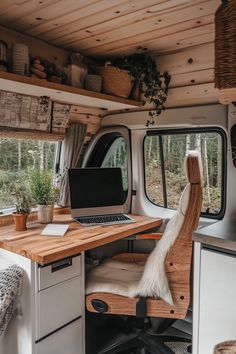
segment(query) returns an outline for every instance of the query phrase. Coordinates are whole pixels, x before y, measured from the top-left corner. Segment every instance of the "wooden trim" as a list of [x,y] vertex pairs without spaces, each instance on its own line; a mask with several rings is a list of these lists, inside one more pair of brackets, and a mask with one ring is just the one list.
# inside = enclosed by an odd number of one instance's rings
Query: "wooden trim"
[[0,138],[7,138],[26,139],[37,140],[58,141],[62,141],[64,138],[64,134],[60,134],[45,132],[44,131],[30,130],[18,128],[14,128],[0,127]]
[[152,240],[160,240],[163,234],[161,233],[146,233],[148,234],[144,234],[136,235],[136,239],[141,240],[149,239]]
[[222,89],[220,91],[218,88],[217,93],[217,95],[221,104],[226,105],[233,103],[231,102],[236,102],[236,88],[230,88],[226,89]]
[[96,92],[90,91],[80,88],[49,82],[45,80],[22,76],[6,72],[0,72],[0,84],[4,89],[6,91],[15,92],[28,95],[29,93],[33,96],[49,96],[53,100],[60,102],[77,105],[96,107],[108,109],[118,109],[136,107],[142,106],[142,102],[127,99]]

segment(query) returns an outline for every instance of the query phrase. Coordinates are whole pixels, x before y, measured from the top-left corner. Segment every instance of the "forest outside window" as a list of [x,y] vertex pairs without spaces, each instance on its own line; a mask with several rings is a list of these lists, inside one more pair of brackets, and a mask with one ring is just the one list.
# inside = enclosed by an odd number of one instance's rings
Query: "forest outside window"
[[24,183],[27,181],[29,173],[33,170],[37,169],[50,171],[54,172],[56,154],[58,142],[47,141],[29,140],[6,138],[0,138],[0,212],[2,213],[7,210],[14,207],[14,197],[12,191],[12,186],[16,183]]
[[183,165],[184,157],[189,150],[197,150],[201,153],[203,168],[203,196],[202,215],[212,217],[220,217],[223,212],[224,206],[224,180],[225,148],[226,150],[224,133],[219,129],[215,129],[208,130],[204,129],[196,130],[194,129],[190,130],[186,129],[183,131],[158,131],[148,133],[144,141],[145,178],[146,190],[146,194],[149,200],[156,205],[173,209],[177,208],[180,195],[183,189],[186,184],[186,180]]

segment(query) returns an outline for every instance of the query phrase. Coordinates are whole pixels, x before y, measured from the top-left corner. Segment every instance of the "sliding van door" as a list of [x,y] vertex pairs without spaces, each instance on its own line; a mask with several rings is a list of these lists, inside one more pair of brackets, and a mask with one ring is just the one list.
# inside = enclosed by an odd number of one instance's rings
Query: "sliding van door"
[[131,193],[132,187],[131,164],[130,132],[126,127],[114,127],[104,128],[100,130],[94,138],[89,147],[85,155],[83,163],[83,167],[117,167],[121,168],[122,172],[123,184],[124,198],[125,202],[124,205],[126,213],[130,212],[131,208]]

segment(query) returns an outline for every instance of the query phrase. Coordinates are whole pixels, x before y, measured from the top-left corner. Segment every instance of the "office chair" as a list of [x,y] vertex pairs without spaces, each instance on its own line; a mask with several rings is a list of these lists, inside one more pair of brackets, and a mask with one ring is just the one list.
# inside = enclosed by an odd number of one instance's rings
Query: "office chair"
[[192,251],[192,234],[198,225],[202,200],[202,189],[201,185],[202,175],[201,164],[199,154],[195,151],[190,151],[185,158],[185,171],[188,182],[181,196],[178,209],[167,225],[163,234],[137,235],[140,239],[159,239],[156,246],[149,256],[147,254],[125,253],[117,255],[91,270],[88,274],[86,288],[86,306],[88,311],[107,314],[128,315],[136,317],[135,326],[124,339],[101,353],[107,354],[124,353],[143,353],[144,347],[146,353],[157,354],[169,354],[174,352],[164,344],[165,339],[158,335],[150,334],[146,325],[148,317],[167,318],[167,327],[176,319],[185,319],[190,301],[190,275]]

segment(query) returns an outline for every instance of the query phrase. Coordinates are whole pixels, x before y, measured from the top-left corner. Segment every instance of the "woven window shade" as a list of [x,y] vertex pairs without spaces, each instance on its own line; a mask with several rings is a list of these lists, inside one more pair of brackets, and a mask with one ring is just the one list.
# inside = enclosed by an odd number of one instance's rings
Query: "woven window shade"
[[236,1],[232,0],[222,0],[222,3],[217,10],[215,16],[215,86],[219,89],[223,89],[236,87],[236,23]]
[[64,134],[49,133],[40,131],[30,130],[11,128],[6,128],[0,127],[0,138],[12,138],[16,139],[33,140],[57,141],[62,141],[64,138]]

